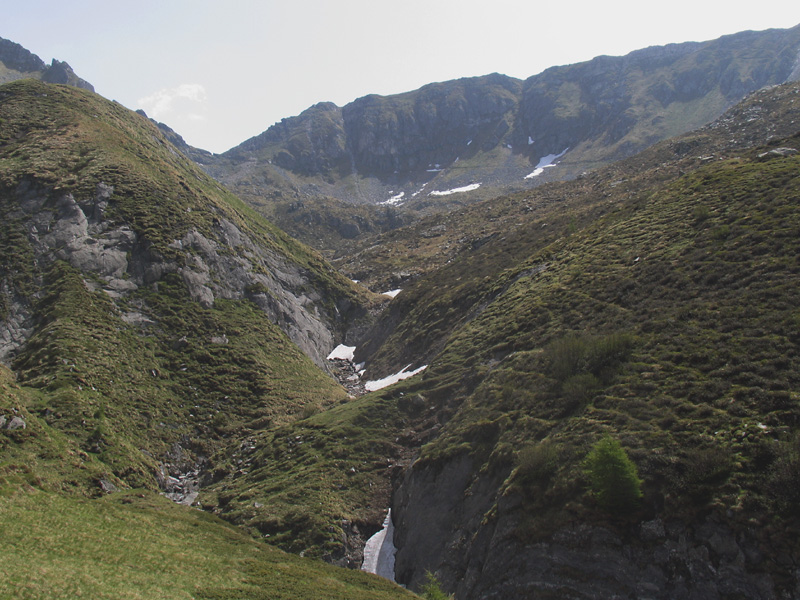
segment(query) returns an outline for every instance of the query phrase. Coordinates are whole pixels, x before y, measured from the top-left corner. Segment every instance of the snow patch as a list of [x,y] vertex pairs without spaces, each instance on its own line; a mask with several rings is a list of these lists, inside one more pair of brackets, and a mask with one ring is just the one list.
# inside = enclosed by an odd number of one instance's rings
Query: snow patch
[[382,202],[378,204],[385,205],[396,205],[401,204],[406,192],[401,192],[391,197],[387,201]]
[[534,141],[530,135],[528,138],[528,145],[530,145],[534,144]]
[[396,549],[393,543],[394,528],[391,518],[391,510],[389,510],[381,530],[368,539],[364,548],[364,558],[361,569],[366,572],[373,573],[391,581],[395,581],[394,574]]
[[382,295],[388,296],[393,298],[397,296],[402,290],[403,289],[394,289],[396,290],[392,290],[385,292],[383,292]]
[[444,196],[456,193],[460,193],[472,191],[478,189],[481,185],[481,183],[475,183],[463,187],[457,188],[452,189],[444,191],[433,191],[428,195],[435,196]]
[[340,344],[328,355],[327,360],[337,360],[335,359],[353,361],[354,355],[356,348],[355,346],[351,347],[343,344]]
[[408,371],[411,365],[408,365],[398,373],[385,377],[385,378],[373,381],[367,381],[364,388],[368,391],[376,391],[382,389],[400,381],[411,377],[421,372],[427,368],[427,364],[412,371]]
[[546,168],[555,166],[555,161],[564,156],[569,149],[568,147],[558,154],[551,154],[541,157],[534,171],[526,176],[525,179],[529,179],[540,175],[544,170]]

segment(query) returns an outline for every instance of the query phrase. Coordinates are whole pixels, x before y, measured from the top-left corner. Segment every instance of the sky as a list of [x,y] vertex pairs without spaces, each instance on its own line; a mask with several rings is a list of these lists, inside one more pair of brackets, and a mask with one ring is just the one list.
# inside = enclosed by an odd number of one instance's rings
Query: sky
[[800,24],[800,1],[774,0],[762,4],[746,0],[673,0],[656,4],[642,0],[569,1],[513,0],[143,0],[0,0],[0,36],[18,43],[48,63],[53,58],[69,63],[78,75],[91,83],[98,93],[131,109],[144,109],[149,116],[174,128],[190,145],[220,153],[321,101],[331,101],[341,106],[370,93],[388,95],[413,90],[429,83],[498,72],[525,80],[549,67],[585,61],[599,55],[619,56],[646,46],[709,40],[741,31],[791,27]]

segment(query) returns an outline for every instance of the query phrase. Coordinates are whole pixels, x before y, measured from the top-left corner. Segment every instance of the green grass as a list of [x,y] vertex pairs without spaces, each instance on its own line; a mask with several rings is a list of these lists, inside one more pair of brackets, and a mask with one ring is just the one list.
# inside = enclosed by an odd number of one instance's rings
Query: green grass
[[142,492],[119,493],[97,500],[76,499],[38,491],[11,491],[2,486],[0,496],[0,555],[0,597],[27,599],[70,599],[82,597],[101,599],[273,599],[381,599],[414,597],[409,593],[383,579],[356,571],[347,571],[308,559],[304,560],[257,542],[216,518],[197,510],[177,506],[165,499]]
[[347,550],[343,542],[343,534],[352,523],[366,530],[379,527],[390,501],[390,477],[396,465],[405,463],[413,452],[414,442],[400,438],[404,430],[407,434],[422,417],[410,408],[400,409],[394,395],[376,393],[337,405],[308,418],[253,435],[242,448],[233,448],[212,458],[212,471],[216,482],[208,488],[203,497],[204,506],[286,550],[339,561]]

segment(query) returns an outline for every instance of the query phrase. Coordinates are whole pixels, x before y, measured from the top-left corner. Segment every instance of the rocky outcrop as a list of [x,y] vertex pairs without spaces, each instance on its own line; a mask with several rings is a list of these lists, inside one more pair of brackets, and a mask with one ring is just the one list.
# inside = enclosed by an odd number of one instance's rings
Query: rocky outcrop
[[[715,512],[691,522],[659,517],[641,522],[569,522],[539,541],[527,542],[520,532],[524,516],[520,497],[498,495],[495,477],[473,474],[470,458],[461,457],[439,466],[412,467],[393,497],[396,554],[396,580],[416,590],[425,581],[426,571],[434,572],[444,588],[460,600],[519,598],[628,598],[681,599],[744,597],[763,600],[800,595],[800,572],[796,568],[796,548],[774,549],[757,529],[734,524],[728,515]],[[781,572],[785,575],[777,582],[774,573]],[[767,556],[780,557],[780,566]]]
[[19,44],[7,39],[0,38],[0,60],[7,68],[12,69],[21,73],[30,73],[44,70],[46,67],[45,63],[36,55],[32,53]]
[[[93,91],[93,86],[88,82],[77,76],[69,64],[54,59],[48,67],[39,57],[18,44],[9,40],[0,38],[0,61],[9,69],[17,73],[8,75],[7,80],[11,80],[21,77],[36,77],[46,82],[69,85]],[[5,81],[0,77],[0,84]]]
[[[323,293],[309,286],[308,276],[301,267],[280,254],[256,244],[236,225],[223,217],[216,219],[212,235],[206,235],[193,228],[169,245],[183,256],[182,260],[168,259],[153,250],[149,241],[141,237],[127,223],[107,220],[105,213],[115,190],[110,185],[99,184],[93,197],[76,199],[71,193],[56,193],[25,182],[17,188],[18,208],[9,212],[7,218],[20,222],[26,233],[37,264],[44,266],[56,260],[64,260],[80,271],[95,276],[94,280],[87,278],[87,285],[100,287],[113,298],[125,296],[143,286],[156,285],[166,273],[176,273],[181,276],[192,298],[203,306],[210,307],[216,298],[236,299],[249,298],[266,312],[312,360],[325,369],[329,368],[326,356],[335,344],[333,318],[319,311]],[[30,320],[30,298],[15,297],[7,285],[8,314],[0,329],[0,359],[7,362],[15,349],[25,342],[32,332]],[[140,315],[139,322],[148,317]]]
[[94,87],[88,82],[77,76],[69,64],[53,59],[51,64],[42,74],[42,80],[48,83],[52,83],[70,85],[91,91],[94,91]]
[[378,175],[385,178],[395,173],[419,173],[449,165],[461,156],[473,154],[478,147],[488,150],[498,145],[510,127],[521,90],[521,81],[498,74],[488,76],[427,85],[416,92],[388,97],[372,95],[354,101],[342,109],[349,150],[358,173]]

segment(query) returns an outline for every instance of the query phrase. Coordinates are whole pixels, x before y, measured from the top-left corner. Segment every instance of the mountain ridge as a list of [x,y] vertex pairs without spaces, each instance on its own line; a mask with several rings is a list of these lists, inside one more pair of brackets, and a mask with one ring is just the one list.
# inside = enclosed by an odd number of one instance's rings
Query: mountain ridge
[[[389,230],[376,219],[367,219],[367,226],[348,215],[348,205],[355,204],[372,213],[391,207],[413,218],[505,193],[531,188],[548,181],[572,179],[605,164],[629,156],[662,139],[702,126],[749,93],[766,85],[785,83],[800,73],[800,25],[790,29],[743,32],[708,41],[645,48],[620,57],[603,56],[571,65],[551,67],[524,80],[496,74],[429,84],[413,91],[388,96],[368,95],[340,108],[331,103],[318,103],[297,116],[287,118],[225,153],[201,161],[206,170],[289,232],[332,256],[354,238],[341,234],[358,228],[360,238]],[[308,224],[314,221],[308,201],[339,205],[332,223]],[[288,204],[306,202],[307,208],[287,212]]]

